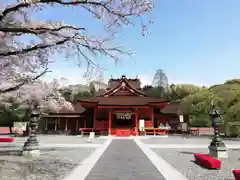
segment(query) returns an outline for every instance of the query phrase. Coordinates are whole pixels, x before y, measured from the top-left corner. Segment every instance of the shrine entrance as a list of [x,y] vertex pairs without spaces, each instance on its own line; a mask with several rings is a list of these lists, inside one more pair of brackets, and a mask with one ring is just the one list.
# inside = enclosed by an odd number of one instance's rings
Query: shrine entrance
[[117,136],[128,136],[133,135],[133,131],[135,126],[136,126],[136,118],[135,113],[131,112],[115,112],[113,113],[112,114],[112,130],[111,130],[113,135],[114,133]]

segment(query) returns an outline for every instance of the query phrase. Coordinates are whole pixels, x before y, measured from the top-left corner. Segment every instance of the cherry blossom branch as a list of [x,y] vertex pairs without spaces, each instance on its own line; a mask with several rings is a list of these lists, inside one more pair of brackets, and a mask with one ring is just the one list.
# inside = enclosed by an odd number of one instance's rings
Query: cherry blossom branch
[[38,79],[48,72],[51,72],[47,70],[49,69],[47,68],[45,69],[44,70],[44,71],[32,78],[31,79],[27,78],[23,80],[18,84],[8,88],[1,90],[0,88],[0,94],[6,93],[17,90],[18,89],[28,83],[32,81],[34,81]]
[[69,41],[75,37],[76,35],[72,37],[68,37],[62,40],[49,44],[38,44],[31,47],[15,51],[1,52],[0,53],[0,58],[1,56],[3,57],[15,55],[19,55],[27,53],[31,53],[29,52],[34,51],[36,50],[49,48],[59,45],[63,44],[68,41]]
[[[123,17],[126,16],[130,16],[134,15],[133,8],[130,8],[130,11],[127,13],[126,11],[125,13],[121,11],[116,11],[110,6],[113,5],[115,3],[114,0],[99,1],[89,0],[71,0],[67,1],[59,0],[33,0],[31,1],[25,1],[6,8],[4,9],[0,15],[0,21],[7,15],[13,12],[17,11],[22,8],[26,8],[32,5],[41,4],[47,4],[54,3],[67,6],[82,5],[88,5],[97,7],[101,7],[105,9],[108,13],[111,13],[117,16]],[[141,1],[141,3],[139,6],[139,7],[143,7],[143,11],[150,11],[152,7],[152,3],[147,1]],[[139,0],[133,0],[132,3],[132,5],[137,5],[137,2],[139,2]],[[135,13],[135,15],[138,15],[140,13]]]

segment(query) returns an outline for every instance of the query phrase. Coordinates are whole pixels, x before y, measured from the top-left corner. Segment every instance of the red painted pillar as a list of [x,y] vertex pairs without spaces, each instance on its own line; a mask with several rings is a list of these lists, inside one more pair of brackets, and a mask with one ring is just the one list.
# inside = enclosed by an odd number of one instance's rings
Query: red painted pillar
[[135,134],[138,135],[139,123],[139,111],[137,108],[135,116]]
[[152,107],[152,127],[154,127],[154,109]]
[[111,126],[112,122],[112,114],[109,110],[108,115],[108,135],[111,135],[111,128],[112,124]]
[[96,109],[94,107],[93,112],[93,128],[97,128],[95,126],[96,122],[95,124],[96,118]]

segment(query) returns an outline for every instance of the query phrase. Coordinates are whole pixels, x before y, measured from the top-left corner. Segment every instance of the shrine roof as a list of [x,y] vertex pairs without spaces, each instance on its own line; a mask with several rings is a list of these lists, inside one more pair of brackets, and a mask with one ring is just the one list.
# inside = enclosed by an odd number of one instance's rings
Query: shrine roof
[[153,103],[158,103],[167,102],[161,99],[151,97],[139,96],[114,96],[104,97],[98,96],[100,97],[93,97],[86,100],[80,101],[83,103],[90,103],[97,104],[101,106],[147,106]]
[[84,106],[86,106],[86,104],[90,105],[111,106],[149,106],[149,104],[166,102],[165,100],[152,97],[149,97],[144,93],[140,90],[135,87],[129,82],[139,82],[139,86],[141,82],[137,79],[129,79],[124,76],[123,75],[121,79],[111,79],[111,82],[118,82],[111,89],[103,93],[102,93],[98,96],[92,97],[86,100],[83,100],[79,102]]

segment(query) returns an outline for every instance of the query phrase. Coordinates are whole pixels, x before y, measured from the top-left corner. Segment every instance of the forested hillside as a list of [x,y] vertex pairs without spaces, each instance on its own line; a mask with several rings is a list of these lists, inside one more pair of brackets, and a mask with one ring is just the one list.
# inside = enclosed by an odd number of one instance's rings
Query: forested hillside
[[163,70],[159,69],[154,76],[152,85],[148,85],[143,88],[143,91],[147,94],[151,96],[160,97],[168,100],[172,102],[179,101],[179,113],[189,114],[192,120],[191,123],[192,126],[203,127],[207,127],[211,125],[211,122],[208,115],[210,108],[211,102],[212,102],[221,108],[222,117],[223,129],[229,129],[229,127],[233,128],[238,132],[240,121],[240,79],[236,79],[228,80],[225,83],[211,86],[212,87],[201,87],[191,84],[173,84],[169,85],[167,77]]

